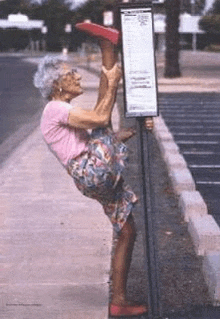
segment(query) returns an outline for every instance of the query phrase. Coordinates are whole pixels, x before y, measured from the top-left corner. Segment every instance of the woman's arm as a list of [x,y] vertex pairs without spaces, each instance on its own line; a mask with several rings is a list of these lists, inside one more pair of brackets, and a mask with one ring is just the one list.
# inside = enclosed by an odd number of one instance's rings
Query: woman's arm
[[115,96],[115,92],[118,88],[112,86],[108,88],[104,97],[94,110],[85,110],[81,108],[78,107],[71,110],[70,111],[68,121],[69,125],[73,126],[74,127],[86,129],[90,129],[98,127],[106,127],[109,123],[111,115],[112,109],[112,105],[114,104]]
[[106,76],[108,80],[108,87],[104,96],[102,100],[96,105],[95,109],[90,111],[79,108],[75,108],[70,111],[68,121],[69,125],[80,128],[89,129],[97,127],[104,127],[108,126],[110,121],[111,115],[115,100],[116,93],[117,91],[118,83],[121,77],[121,69],[116,66],[112,72],[106,72]]

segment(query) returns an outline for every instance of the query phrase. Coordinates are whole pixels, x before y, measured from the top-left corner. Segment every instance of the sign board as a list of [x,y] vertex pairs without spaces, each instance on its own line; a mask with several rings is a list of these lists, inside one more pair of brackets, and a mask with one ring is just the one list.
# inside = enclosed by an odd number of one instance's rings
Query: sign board
[[113,11],[104,11],[103,16],[103,22],[104,26],[112,26],[113,24],[114,19],[113,15]]
[[153,33],[153,17],[151,5],[143,4],[135,4],[130,3],[126,4],[123,4],[119,7],[119,11],[122,34],[122,61],[123,65],[125,110],[125,117],[136,117],[157,116],[158,114],[156,70],[155,63],[154,38]]

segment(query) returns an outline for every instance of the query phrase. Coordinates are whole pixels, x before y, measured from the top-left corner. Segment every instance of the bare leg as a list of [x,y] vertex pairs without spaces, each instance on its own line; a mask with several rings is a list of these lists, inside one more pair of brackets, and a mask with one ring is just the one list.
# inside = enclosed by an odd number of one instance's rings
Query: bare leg
[[[117,62],[118,56],[116,47],[109,41],[105,40],[101,40],[100,43],[101,50],[102,54],[102,65],[108,70],[112,69],[112,68],[115,64]],[[99,90],[97,103],[96,106],[102,100],[106,92],[108,86],[108,82],[106,77],[104,73],[102,71],[101,74],[99,86]]]
[[113,291],[112,300],[112,304],[119,305],[127,305],[126,296],[126,287],[129,269],[130,268],[132,253],[136,235],[135,227],[134,222],[132,217],[129,217],[127,221],[122,229],[116,245],[115,251],[112,263],[112,287]]
[[[101,40],[100,43],[101,50],[102,54],[102,64],[107,70],[111,70],[117,61],[118,59],[118,52],[116,47],[109,41],[105,40]],[[101,74],[99,86],[99,90],[97,102],[95,109],[96,109],[98,105],[105,95],[108,86],[108,82],[106,77],[102,70]],[[124,142],[136,134],[136,131],[132,129],[122,129],[117,133],[117,137],[119,141],[123,141]],[[111,120],[109,123],[109,127],[111,127]],[[116,89],[115,95],[115,99],[116,99],[116,95],[117,91]],[[114,105],[115,100],[113,104]]]
[[[115,248],[115,251],[112,263],[112,280],[113,290],[112,303],[116,305],[126,305],[126,288],[128,273],[130,266],[132,254],[136,233],[133,218],[130,216],[122,229]],[[115,46],[108,41],[101,41],[102,61],[102,65],[108,70],[112,69],[117,61],[117,52]],[[102,71],[101,76],[99,89],[98,102],[103,98],[106,92],[108,86],[108,82],[106,77]]]

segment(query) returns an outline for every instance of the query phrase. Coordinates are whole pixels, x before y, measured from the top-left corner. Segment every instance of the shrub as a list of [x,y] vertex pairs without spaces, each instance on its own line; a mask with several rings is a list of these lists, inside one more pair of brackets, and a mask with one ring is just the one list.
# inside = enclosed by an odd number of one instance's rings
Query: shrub
[[0,29],[0,50],[2,51],[6,51],[12,49],[16,50],[17,51],[25,49],[28,46],[29,42],[29,35],[28,31],[15,28],[11,28],[7,29]]
[[213,34],[219,34],[220,36],[220,14],[212,14],[214,15],[209,15],[205,16],[200,20],[199,25],[201,29],[208,33]]

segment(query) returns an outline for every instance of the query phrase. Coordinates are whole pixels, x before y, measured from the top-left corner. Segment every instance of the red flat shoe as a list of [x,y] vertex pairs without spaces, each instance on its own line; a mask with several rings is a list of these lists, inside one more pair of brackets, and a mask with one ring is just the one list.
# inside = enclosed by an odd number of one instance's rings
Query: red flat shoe
[[105,27],[97,24],[85,22],[83,23],[77,23],[75,26],[77,30],[83,31],[93,36],[103,39],[108,40],[114,44],[115,45],[117,45],[119,43],[120,39],[120,32],[117,30],[113,28]]
[[146,306],[142,305],[131,305],[123,306],[115,305],[111,304],[109,308],[109,312],[110,316],[116,317],[129,316],[138,316],[144,314],[148,312],[148,308]]

